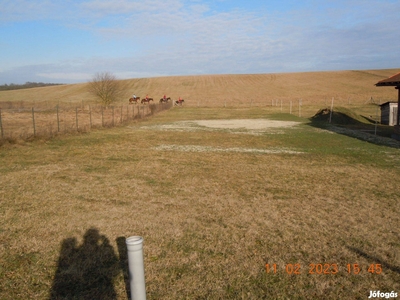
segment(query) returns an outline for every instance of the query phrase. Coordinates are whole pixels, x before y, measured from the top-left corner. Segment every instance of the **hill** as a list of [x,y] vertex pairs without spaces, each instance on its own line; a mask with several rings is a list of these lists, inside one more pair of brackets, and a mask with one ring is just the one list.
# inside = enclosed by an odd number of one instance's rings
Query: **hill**
[[[369,101],[372,97],[375,102],[383,102],[397,99],[397,92],[392,88],[375,88],[375,83],[400,71],[400,69],[385,69],[387,70],[339,71],[265,74],[180,76],[131,79],[121,81],[124,91],[124,96],[119,103],[127,103],[128,98],[134,93],[142,97],[147,94],[155,99],[160,99],[164,93],[174,99],[181,97],[186,100],[185,105],[192,106],[218,106],[223,105],[239,107],[252,102],[256,105],[269,105],[276,103],[301,100],[303,105],[312,105],[325,106],[330,103],[333,96],[336,104],[363,104]],[[0,102],[11,101],[29,101],[92,102],[97,100],[87,91],[87,83],[35,88],[26,90],[0,91]]]

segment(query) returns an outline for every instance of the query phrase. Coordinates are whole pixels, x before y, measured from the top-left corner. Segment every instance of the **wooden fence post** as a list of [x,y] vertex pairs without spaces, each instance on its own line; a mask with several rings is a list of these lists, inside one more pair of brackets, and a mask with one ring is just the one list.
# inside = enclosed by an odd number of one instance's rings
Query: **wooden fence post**
[[91,130],[92,126],[92,118],[91,105],[89,105],[89,113],[90,123],[89,127],[90,125],[89,129]]
[[301,117],[301,106],[302,102],[301,104],[302,100],[303,99],[299,99],[299,117]]
[[102,127],[104,127],[104,119],[103,106],[101,106],[101,111],[102,123]]
[[1,107],[0,110],[0,122],[1,136],[2,140],[4,137],[4,133],[3,129],[2,120]]
[[59,117],[59,105],[56,106],[57,118],[58,132],[60,132],[60,128]]
[[35,121],[34,111],[34,107],[32,107],[32,120],[33,124],[34,138],[36,136],[36,132]]
[[115,126],[114,119],[114,106],[112,106],[112,126]]
[[120,119],[120,123],[122,124],[123,116],[122,118],[123,112],[123,104],[121,107]]
[[78,107],[76,107],[75,111],[76,109],[76,129],[78,132]]

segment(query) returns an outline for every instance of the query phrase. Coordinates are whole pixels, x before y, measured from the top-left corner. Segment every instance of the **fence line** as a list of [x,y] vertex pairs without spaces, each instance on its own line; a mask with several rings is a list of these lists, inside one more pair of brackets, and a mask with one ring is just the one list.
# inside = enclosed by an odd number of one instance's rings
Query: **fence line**
[[133,104],[129,105],[112,106],[108,107],[92,105],[81,105],[75,106],[58,104],[51,108],[47,102],[45,106],[27,108],[26,104],[18,102],[16,106],[5,108],[0,107],[0,126],[1,140],[8,140],[10,141],[19,139],[26,140],[36,137],[50,138],[58,134],[74,132],[87,132],[94,128],[107,127],[112,127],[124,124],[136,119],[141,119],[163,110],[166,110],[172,107],[172,103],[158,103],[146,105],[137,105]]

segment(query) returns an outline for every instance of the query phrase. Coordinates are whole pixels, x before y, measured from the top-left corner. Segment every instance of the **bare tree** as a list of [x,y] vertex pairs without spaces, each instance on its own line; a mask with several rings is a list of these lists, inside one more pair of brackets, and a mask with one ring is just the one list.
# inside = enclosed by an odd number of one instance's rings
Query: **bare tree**
[[102,73],[96,73],[92,80],[89,83],[89,91],[100,99],[105,106],[107,106],[114,102],[121,96],[122,92],[122,87],[120,83],[115,76],[108,72],[104,72]]

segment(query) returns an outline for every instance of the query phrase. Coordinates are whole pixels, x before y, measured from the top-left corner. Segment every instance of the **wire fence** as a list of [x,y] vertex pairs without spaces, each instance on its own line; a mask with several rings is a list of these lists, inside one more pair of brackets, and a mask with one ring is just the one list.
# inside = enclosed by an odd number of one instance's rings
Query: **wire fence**
[[120,126],[136,119],[141,119],[161,111],[166,110],[172,107],[172,102],[166,103],[158,103],[145,105],[133,104],[106,107],[98,105],[83,104],[78,106],[74,103],[60,103],[55,106],[45,102],[38,103],[34,106],[29,106],[29,103],[23,102],[2,102],[0,105],[0,140],[5,141],[28,140],[36,138],[50,138],[57,135],[76,132],[87,132],[95,128]]

